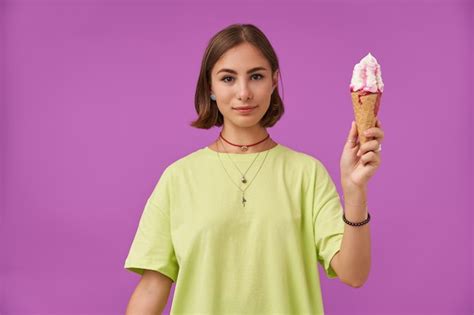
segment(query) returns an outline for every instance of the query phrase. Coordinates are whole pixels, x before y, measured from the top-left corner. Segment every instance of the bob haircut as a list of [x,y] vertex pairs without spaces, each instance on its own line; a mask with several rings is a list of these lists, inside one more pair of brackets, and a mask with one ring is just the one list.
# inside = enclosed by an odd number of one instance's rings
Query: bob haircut
[[[223,116],[220,112],[215,101],[210,99],[211,81],[211,70],[222,55],[228,50],[242,43],[248,42],[260,50],[271,66],[271,79],[276,71],[280,68],[277,56],[269,41],[262,31],[252,24],[232,24],[220,31],[211,38],[206,49],[201,63],[201,67],[195,94],[195,108],[199,118],[189,124],[193,127],[204,129],[209,129],[215,126],[222,126],[224,121]],[[259,122],[262,127],[272,127],[282,116],[284,112],[284,104],[279,94],[277,85],[271,96],[270,105],[267,111]]]

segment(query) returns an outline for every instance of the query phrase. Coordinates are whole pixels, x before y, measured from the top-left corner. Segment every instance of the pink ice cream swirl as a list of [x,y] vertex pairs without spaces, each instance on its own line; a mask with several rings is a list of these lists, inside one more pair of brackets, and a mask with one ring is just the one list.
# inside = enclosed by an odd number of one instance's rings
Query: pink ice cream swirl
[[380,66],[375,58],[370,53],[362,59],[359,63],[354,66],[350,87],[351,92],[355,92],[360,90],[365,91],[371,93],[383,93],[384,86],[381,75],[381,71]]

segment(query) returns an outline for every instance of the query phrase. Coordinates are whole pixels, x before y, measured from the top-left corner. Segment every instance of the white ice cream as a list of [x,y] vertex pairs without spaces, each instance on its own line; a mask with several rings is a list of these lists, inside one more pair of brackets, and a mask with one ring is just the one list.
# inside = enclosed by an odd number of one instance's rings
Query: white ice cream
[[374,93],[379,92],[383,92],[384,86],[381,75],[381,69],[375,57],[368,53],[359,63],[354,66],[354,68],[350,85],[351,91],[353,92],[361,90],[368,91]]

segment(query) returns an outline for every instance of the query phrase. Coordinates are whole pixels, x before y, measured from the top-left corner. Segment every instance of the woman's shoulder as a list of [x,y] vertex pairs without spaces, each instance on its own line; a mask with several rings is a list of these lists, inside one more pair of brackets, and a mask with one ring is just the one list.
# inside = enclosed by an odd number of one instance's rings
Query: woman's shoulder
[[173,172],[175,172],[186,168],[200,162],[206,155],[206,150],[210,150],[209,149],[205,147],[201,147],[196,149],[196,148],[191,151],[181,153],[181,155],[172,162],[168,164],[167,169],[168,169]]
[[304,165],[307,165],[312,166],[320,164],[321,162],[317,156],[317,155],[313,153],[303,149],[295,149],[294,147],[290,147],[290,146],[285,145],[282,147],[285,147],[286,155],[292,161],[300,163]]

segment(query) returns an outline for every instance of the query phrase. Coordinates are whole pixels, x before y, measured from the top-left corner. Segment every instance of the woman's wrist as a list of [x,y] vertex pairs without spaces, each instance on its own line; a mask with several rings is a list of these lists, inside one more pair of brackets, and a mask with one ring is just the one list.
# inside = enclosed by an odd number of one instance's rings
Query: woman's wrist
[[365,187],[355,187],[357,188],[343,189],[343,200],[346,205],[349,205],[357,207],[366,207],[367,205],[367,191]]

